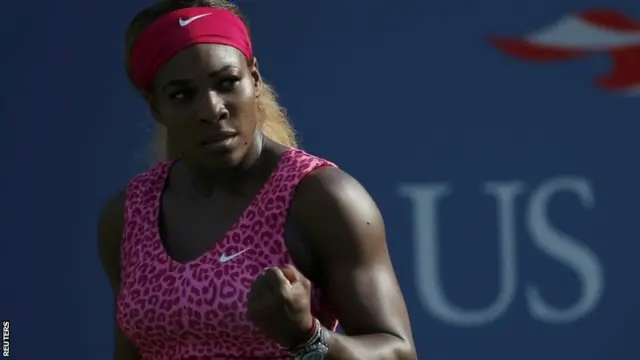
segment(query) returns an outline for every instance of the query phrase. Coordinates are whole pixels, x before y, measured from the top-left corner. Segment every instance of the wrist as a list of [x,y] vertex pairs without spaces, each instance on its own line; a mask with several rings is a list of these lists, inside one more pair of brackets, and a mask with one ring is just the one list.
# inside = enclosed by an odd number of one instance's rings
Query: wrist
[[283,347],[289,351],[294,351],[307,345],[314,337],[318,331],[318,327],[321,326],[319,321],[314,317],[310,315],[310,318],[297,334],[297,335],[292,337],[291,341]]
[[318,319],[314,319],[314,325],[311,329],[312,335],[306,342],[294,348],[289,348],[288,351],[295,360],[316,360],[325,359],[328,353],[329,348],[329,335],[327,330],[322,325]]

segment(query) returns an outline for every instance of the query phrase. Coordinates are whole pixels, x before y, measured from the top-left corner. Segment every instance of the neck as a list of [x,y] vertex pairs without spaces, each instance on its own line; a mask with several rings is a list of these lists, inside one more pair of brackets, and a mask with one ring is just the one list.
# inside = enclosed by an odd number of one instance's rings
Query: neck
[[247,179],[251,178],[259,166],[262,152],[264,145],[264,138],[260,132],[257,132],[252,144],[243,158],[240,163],[235,166],[226,169],[204,170],[191,166],[188,167],[191,188],[200,196],[209,197],[216,191],[225,190],[229,192],[237,192],[241,190]]

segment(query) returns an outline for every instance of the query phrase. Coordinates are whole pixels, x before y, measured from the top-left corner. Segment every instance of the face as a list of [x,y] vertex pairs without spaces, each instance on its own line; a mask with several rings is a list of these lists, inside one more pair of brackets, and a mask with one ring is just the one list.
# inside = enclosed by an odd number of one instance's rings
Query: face
[[254,146],[258,125],[258,98],[261,80],[255,62],[248,64],[243,54],[233,47],[215,44],[200,44],[185,49],[170,60],[155,76],[153,88],[148,98],[155,116],[167,129],[169,147],[186,160],[197,165],[216,168],[236,166],[241,163],[248,151]]

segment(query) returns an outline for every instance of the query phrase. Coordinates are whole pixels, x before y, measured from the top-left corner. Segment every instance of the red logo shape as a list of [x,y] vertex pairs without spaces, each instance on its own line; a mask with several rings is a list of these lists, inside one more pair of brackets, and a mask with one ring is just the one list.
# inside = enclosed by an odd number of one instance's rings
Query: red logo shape
[[631,93],[640,91],[640,22],[634,20],[621,13],[607,10],[590,10],[564,17],[550,25],[526,36],[520,38],[506,37],[491,37],[490,42],[501,51],[513,57],[523,60],[537,62],[550,62],[574,59],[597,53],[606,53],[612,58],[613,68],[609,75],[596,78],[595,82],[599,87],[609,90]]

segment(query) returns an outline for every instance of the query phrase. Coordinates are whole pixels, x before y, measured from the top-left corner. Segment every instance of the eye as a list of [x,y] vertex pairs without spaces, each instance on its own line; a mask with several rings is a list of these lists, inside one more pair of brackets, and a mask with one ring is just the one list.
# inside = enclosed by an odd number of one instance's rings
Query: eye
[[229,77],[220,82],[220,87],[224,90],[225,90],[229,91],[234,89],[238,84],[241,80],[241,78],[237,77]]
[[193,96],[193,91],[187,90],[179,90],[177,91],[171,92],[169,96],[172,100],[176,100],[183,101],[187,100]]

